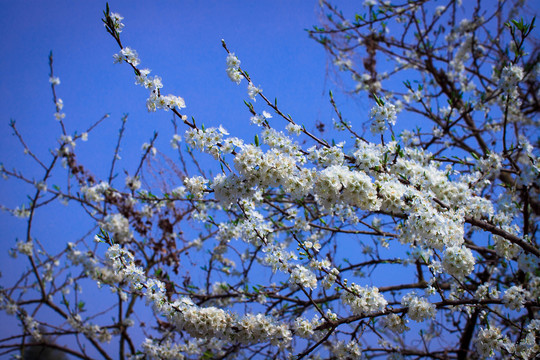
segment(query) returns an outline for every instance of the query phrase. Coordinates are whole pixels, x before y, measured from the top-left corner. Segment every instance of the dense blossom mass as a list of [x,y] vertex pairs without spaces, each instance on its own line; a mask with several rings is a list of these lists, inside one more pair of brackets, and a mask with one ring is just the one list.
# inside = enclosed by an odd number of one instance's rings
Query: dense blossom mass
[[[30,232],[13,246],[12,255],[29,258],[31,268],[15,286],[0,289],[0,309],[20,319],[23,341],[7,351],[21,354],[33,346],[51,346],[82,358],[88,358],[85,348],[93,348],[100,357],[112,359],[105,344],[118,341],[121,359],[229,359],[238,358],[315,359],[408,358],[463,359],[501,358],[534,359],[540,356],[540,250],[538,243],[540,172],[538,147],[540,50],[532,36],[534,17],[521,12],[522,0],[491,5],[480,1],[476,7],[453,0],[444,5],[430,1],[410,1],[403,4],[366,0],[363,9],[349,16],[325,0],[321,0],[325,20],[307,33],[325,48],[346,91],[371,104],[371,112],[344,116],[331,92],[328,100],[335,113],[333,131],[321,125],[301,124],[270,99],[223,40],[226,74],[233,83],[247,86],[247,118],[258,134],[250,141],[233,136],[223,125],[203,126],[183,113],[187,103],[178,95],[163,95],[163,80],[142,65],[137,51],[122,44],[123,16],[105,9],[103,23],[120,48],[113,61],[132,68],[136,83],[151,92],[145,105],[148,111],[166,110],[174,114],[171,148],[179,155],[178,180],[154,190],[141,181],[143,164],[158,153],[153,140],[143,145],[140,167],[121,181],[96,179],[74,158],[76,142],[87,140],[88,134],[62,134],[51,165],[40,182],[29,180],[21,173],[1,167],[2,175],[33,183],[36,192],[30,203],[10,211],[31,223],[37,208],[57,198],[66,203],[78,203],[95,222],[94,246],[83,240],[66,243],[65,251],[53,256],[43,252]],[[77,295],[83,279],[90,279],[116,296],[112,321],[86,315]],[[66,167],[77,186],[50,186],[49,175],[57,161]],[[62,320],[51,324],[29,305],[37,303],[52,310]],[[80,335],[77,346],[56,345],[48,335]],[[57,121],[64,125],[63,103],[53,90]],[[205,172],[196,154],[215,161],[212,172]],[[195,258],[200,276],[190,276],[188,265]],[[139,305],[149,310],[151,323],[137,314]],[[50,83],[54,91],[61,81],[51,71]],[[187,165],[186,152],[194,162]],[[127,120],[123,118],[120,139]]]

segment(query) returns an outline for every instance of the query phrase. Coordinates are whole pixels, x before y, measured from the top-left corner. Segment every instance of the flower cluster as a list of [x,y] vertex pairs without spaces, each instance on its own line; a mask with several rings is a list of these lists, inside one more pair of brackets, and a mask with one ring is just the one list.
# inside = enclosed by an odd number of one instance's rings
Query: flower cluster
[[125,61],[135,67],[139,65],[141,63],[140,62],[137,51],[128,47],[125,47],[120,50],[120,53],[113,55],[115,64],[116,63],[121,63]]
[[101,342],[109,343],[111,341],[112,337],[111,333],[107,329],[99,327],[97,324],[93,324],[86,322],[81,318],[80,314],[75,314],[75,315],[68,317],[67,321],[74,330],[82,334],[90,339],[96,339]]
[[205,189],[208,182],[209,181],[201,176],[197,176],[190,178],[188,177],[184,178],[184,185],[188,191],[192,194],[194,198],[198,199],[203,197],[203,193]]
[[218,158],[220,151],[224,151],[223,146],[221,143],[224,135],[228,135],[228,132],[224,128],[220,126],[219,128],[192,129],[186,130],[184,137],[188,145],[193,147],[202,151],[208,152],[216,158]]
[[383,325],[384,327],[389,329],[394,332],[398,333],[402,333],[410,329],[407,325],[408,321],[408,320],[401,316],[392,313],[384,317],[383,321]]
[[160,76],[149,76],[151,70],[147,69],[142,69],[136,77],[136,83],[150,90],[150,94],[146,102],[147,110],[152,113],[158,109],[162,109],[166,111],[170,109],[181,109],[186,107],[184,99],[181,97],[170,94],[168,95],[162,95],[160,90],[163,86]]
[[378,210],[380,207],[380,201],[377,196],[376,188],[368,175],[360,171],[351,171],[348,167],[335,165],[327,168],[318,173],[314,180],[314,191],[321,206],[327,209],[331,208],[333,205],[343,203],[359,207],[360,209],[371,210]]
[[499,328],[494,326],[490,326],[489,328],[481,328],[475,340],[475,344],[476,350],[481,356],[486,357],[490,357],[494,355],[496,351],[500,351],[502,348],[504,339]]
[[262,89],[255,86],[250,82],[248,85],[248,95],[252,100],[256,101],[256,96],[263,91],[262,90]]
[[370,315],[378,312],[382,312],[386,307],[387,303],[382,294],[379,293],[379,289],[376,287],[362,287],[353,283],[352,285],[348,287],[342,292],[341,299],[342,302],[350,307],[354,315]]
[[508,92],[511,90],[513,90],[518,83],[523,80],[524,76],[523,69],[517,65],[511,64],[510,66],[506,66],[502,69],[501,74],[499,80],[499,85],[504,91]]
[[80,190],[88,201],[97,202],[103,201],[105,198],[104,196],[110,188],[109,184],[105,182],[99,182],[101,183],[91,186],[82,186]]
[[108,231],[114,234],[114,239],[116,242],[123,243],[129,241],[132,235],[131,234],[129,224],[129,220],[121,214],[117,213],[106,216],[103,223],[103,228]]
[[215,307],[200,307],[194,304],[192,300],[186,297],[180,298],[172,302],[168,301],[165,296],[165,287],[163,283],[157,280],[147,278],[144,274],[143,270],[135,265],[133,255],[116,244],[107,249],[107,255],[113,263],[114,268],[124,276],[131,284],[132,288],[139,290],[144,289],[144,295],[148,302],[152,304],[155,310],[165,315],[177,328],[182,329],[195,338],[213,338],[246,344],[269,342],[274,345],[285,347],[289,344],[292,338],[291,332],[287,325],[278,323],[270,317],[261,314],[255,315],[248,314],[241,317]]
[[308,269],[302,266],[298,265],[293,269],[292,268],[291,274],[289,280],[290,283],[293,288],[297,287],[299,285],[305,288],[315,289],[317,286],[317,279],[314,273]]
[[407,315],[413,320],[417,322],[422,322],[428,319],[435,317],[436,311],[435,305],[430,303],[427,299],[418,297],[414,293],[410,293],[402,298],[401,303],[403,307],[408,307]]
[[2,291],[0,293],[0,310],[6,311],[5,312],[9,315],[14,315],[18,312],[18,307],[16,303],[11,299]]
[[461,246],[451,246],[446,248],[444,252],[443,262],[442,263],[444,268],[448,274],[456,277],[462,279],[466,276],[470,274],[474,269],[475,261],[472,252],[468,248]]
[[296,318],[294,326],[295,332],[298,335],[304,338],[311,338],[314,334],[317,327],[323,323],[319,317],[316,315],[310,320],[300,317]]
[[529,292],[525,290],[520,286],[513,286],[508,288],[503,295],[503,301],[504,305],[512,310],[519,310],[523,307],[527,297],[529,296]]
[[396,106],[385,100],[379,99],[379,100],[376,106],[371,109],[370,116],[372,118],[371,131],[375,134],[379,134],[383,132],[387,129],[387,124],[391,125],[395,125],[397,111]]
[[32,256],[33,250],[33,242],[31,241],[25,241],[19,240],[18,242],[17,240],[16,246],[17,252],[18,252],[24,255],[31,256]]
[[230,53],[227,57],[226,61],[227,67],[227,74],[231,80],[237,84],[240,84],[241,81],[243,76],[239,70],[240,66],[240,60],[233,54],[235,53]]
[[120,14],[113,12],[109,14],[109,16],[113,23],[113,27],[116,32],[121,33],[125,25],[121,22],[124,18]]

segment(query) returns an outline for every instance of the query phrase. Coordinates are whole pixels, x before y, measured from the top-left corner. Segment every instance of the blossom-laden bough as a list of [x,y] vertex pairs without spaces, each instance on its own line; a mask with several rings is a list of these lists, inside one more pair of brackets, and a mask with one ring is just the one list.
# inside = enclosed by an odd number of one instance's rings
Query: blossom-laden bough
[[[261,129],[252,144],[231,135],[224,127],[205,127],[186,117],[183,97],[162,94],[163,80],[141,65],[137,52],[121,43],[122,17],[106,8],[103,23],[120,48],[114,59],[128,64],[134,71],[136,83],[149,90],[146,109],[171,111],[187,127],[182,137],[175,122],[171,144],[179,151],[183,169],[178,175],[184,185],[155,196],[155,189],[141,189],[140,174],[144,159],[156,151],[152,141],[145,146],[141,164],[134,174],[126,177],[126,191],[116,190],[109,180],[97,181],[75,159],[73,147],[87,135],[68,136],[63,125],[62,101],[55,96],[56,117],[62,126],[62,139],[49,167],[31,154],[45,171],[29,207],[13,210],[31,223],[35,209],[57,198],[80,203],[101,229],[95,231],[98,247],[107,248],[104,258],[77,249],[85,242],[69,243],[64,253],[45,257],[30,234],[13,249],[29,259],[32,268],[15,287],[2,289],[0,307],[19,318],[24,330],[16,349],[34,345],[58,346],[45,340],[48,333],[76,333],[106,358],[113,358],[99,343],[118,339],[121,358],[143,359],[306,358],[318,359],[405,358],[464,359],[485,357],[531,359],[540,355],[540,274],[537,218],[540,214],[538,149],[533,145],[538,127],[540,52],[532,35],[535,21],[516,20],[522,2],[478,3],[411,1],[403,4],[366,0],[362,11],[349,18],[329,1],[320,1],[327,20],[307,33],[326,48],[350,94],[374,101],[371,113],[359,115],[370,131],[354,128],[339,110],[331,92],[329,99],[336,112],[334,136],[345,139],[339,143],[326,141],[322,126],[318,134],[288,115],[265,95],[224,41],[227,76],[238,85],[247,83],[247,107],[253,124]],[[68,301],[67,291],[60,304],[53,301],[62,292],[55,275],[75,266],[83,270],[78,277],[69,277],[63,289],[88,277],[118,294],[117,318],[107,325],[97,326]],[[197,151],[211,155],[221,171],[213,177],[202,172],[189,177],[179,142],[185,141],[190,156]],[[135,307],[141,297],[153,311],[155,324],[142,344],[133,343]],[[57,160],[62,160],[77,181],[78,191],[47,188],[47,179]],[[202,282],[181,274],[180,264],[189,251],[200,251]],[[41,322],[26,309],[34,302],[53,309],[66,322],[58,326]],[[412,122],[419,117],[433,129],[396,132],[401,119]],[[179,229],[188,220],[205,225],[199,237]],[[62,349],[77,357],[88,358],[83,346]],[[3,175],[30,181],[23,174],[2,168]],[[53,92],[60,81],[51,74],[51,81]],[[34,289],[31,301],[23,292]]]

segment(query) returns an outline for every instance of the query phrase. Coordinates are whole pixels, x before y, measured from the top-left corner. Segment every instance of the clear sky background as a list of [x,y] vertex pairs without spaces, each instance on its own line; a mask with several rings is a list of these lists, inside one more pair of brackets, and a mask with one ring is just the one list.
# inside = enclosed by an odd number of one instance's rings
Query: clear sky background
[[[328,103],[328,90],[336,90],[323,47],[309,39],[304,29],[319,24],[321,15],[315,0],[228,1],[109,1],[111,10],[124,16],[123,44],[138,51],[142,68],[147,67],[163,78],[164,93],[182,96],[187,103],[184,113],[209,127],[222,124],[234,135],[250,141],[257,128],[248,125],[250,115],[242,101],[248,99],[245,79],[239,87],[229,80],[225,71],[226,54],[221,45],[221,39],[225,39],[230,50],[236,53],[255,83],[272,100],[277,97],[280,108],[313,131],[317,120],[331,126],[333,113]],[[109,118],[90,134],[88,142],[77,144],[78,160],[101,180],[107,177],[122,115],[128,113],[129,117],[118,170],[133,173],[138,165],[142,144],[150,139],[154,130],[158,131],[157,149],[170,152],[171,126],[171,112],[147,113],[145,105],[147,90],[135,85],[133,73],[126,64],[113,64],[113,55],[120,50],[101,22],[105,1],[0,1],[2,15],[0,22],[0,133],[1,161],[7,169],[17,168],[30,176],[42,176],[37,167],[23,151],[8,125],[11,118],[15,120],[28,145],[46,163],[50,160],[49,150],[56,148],[62,130],[53,115],[55,111],[49,83],[48,54],[52,50],[54,54],[54,71],[61,81],[56,93],[64,102],[65,123],[69,134],[81,133],[105,114],[110,114]],[[63,249],[68,241],[73,241],[84,235],[91,223],[71,206],[53,205],[37,210],[33,233],[51,251]],[[25,235],[26,222],[0,211],[2,251],[0,255],[1,286],[10,283],[28,263],[24,259],[12,260],[6,251]],[[28,203],[26,196],[35,193],[34,188],[11,180],[0,182],[0,203],[12,208]],[[369,107],[338,95],[337,100],[352,120],[366,121]],[[65,173],[55,177],[48,185],[66,185]],[[8,326],[0,326],[0,338],[13,332]],[[268,110],[260,99],[256,104],[256,111]]]

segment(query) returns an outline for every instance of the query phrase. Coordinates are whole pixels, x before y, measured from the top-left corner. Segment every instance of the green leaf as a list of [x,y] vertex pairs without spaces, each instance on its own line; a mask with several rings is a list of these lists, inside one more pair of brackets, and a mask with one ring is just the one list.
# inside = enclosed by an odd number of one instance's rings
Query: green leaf
[[214,354],[209,350],[208,350],[203,354],[202,359],[207,360],[212,359],[214,358]]

